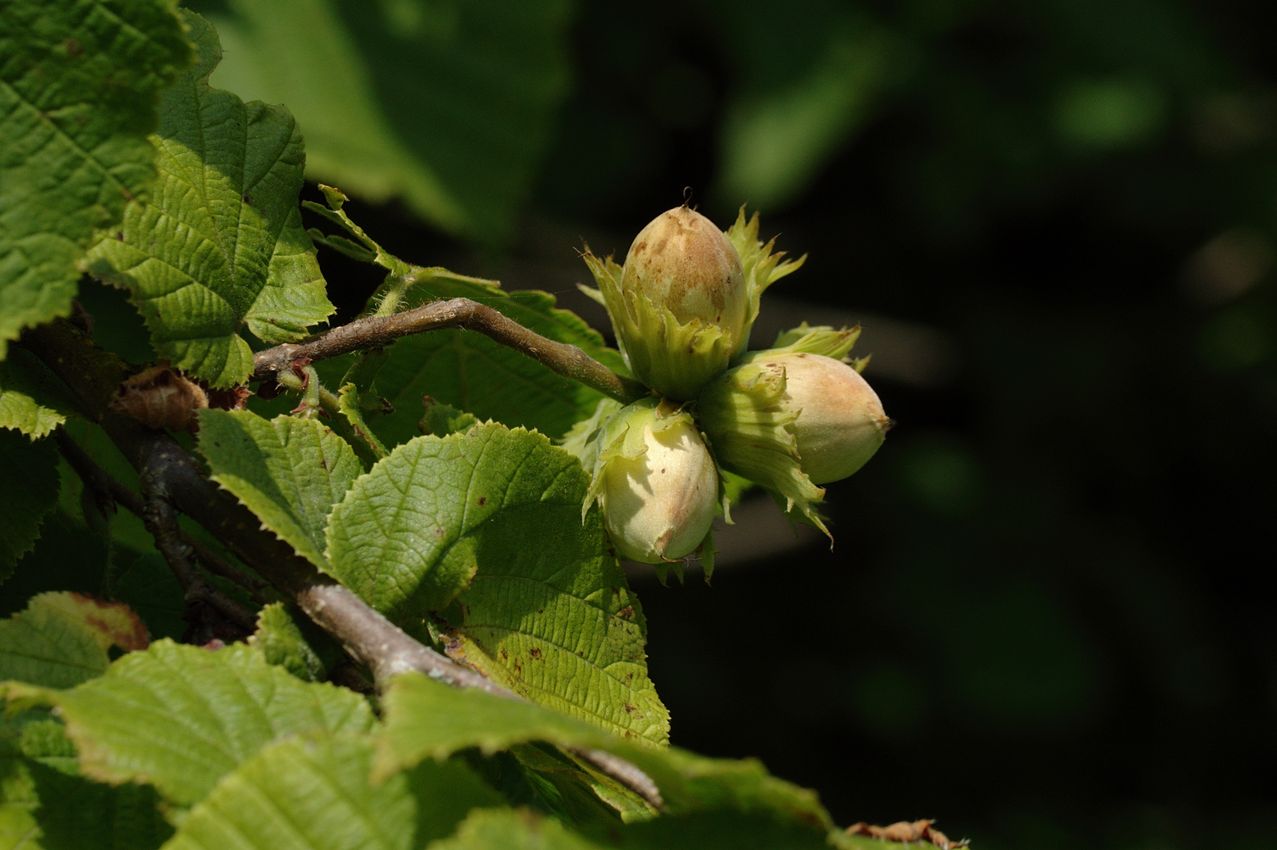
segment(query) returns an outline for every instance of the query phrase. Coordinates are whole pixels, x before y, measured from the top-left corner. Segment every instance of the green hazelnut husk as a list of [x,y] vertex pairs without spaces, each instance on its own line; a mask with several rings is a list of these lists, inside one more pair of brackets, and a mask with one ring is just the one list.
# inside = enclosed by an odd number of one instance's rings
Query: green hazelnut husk
[[587,252],[584,257],[599,286],[600,298],[607,308],[621,350],[635,378],[664,396],[676,400],[690,400],[705,383],[724,370],[749,334],[750,301],[739,257],[731,241],[705,216],[684,206],[663,213],[642,229],[633,242],[622,267],[610,259],[602,260]]
[[828,534],[817,507],[825,492],[819,485],[846,478],[864,465],[881,444],[890,423],[877,396],[855,367],[844,361],[860,330],[803,327],[780,336],[778,348],[750,353],[705,388],[697,402],[698,418],[722,466],[763,486]]
[[718,510],[720,486],[717,467],[692,417],[672,404],[651,398],[618,409],[614,402],[601,405],[597,415],[565,439],[565,446],[578,455],[593,474],[583,512],[596,500],[602,512],[604,523],[618,556],[643,563],[673,564],[702,548],[709,538],[711,524]]

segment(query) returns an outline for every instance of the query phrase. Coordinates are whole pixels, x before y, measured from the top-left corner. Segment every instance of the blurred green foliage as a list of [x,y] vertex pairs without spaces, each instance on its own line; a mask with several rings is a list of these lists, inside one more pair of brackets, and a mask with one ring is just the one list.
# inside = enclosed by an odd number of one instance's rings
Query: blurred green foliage
[[[1277,639],[1261,579],[1277,551],[1272,512],[1277,503],[1277,65],[1260,3],[1235,1],[876,2],[713,0],[625,5],[289,1],[295,12],[229,0],[193,4],[214,16],[228,49],[218,85],[289,104],[306,134],[312,177],[339,181],[357,200],[400,199],[360,220],[406,257],[556,291],[564,302],[585,272],[572,253],[584,235],[598,251],[623,253],[636,228],[692,190],[703,211],[726,223],[743,200],[763,209],[763,228],[810,262],[773,297],[798,299],[812,322],[864,318],[870,377],[899,426],[871,465],[831,491],[836,551],[814,544],[778,561],[722,572],[712,587],[644,588],[653,676],[672,711],[675,742],[716,755],[759,755],[778,774],[816,788],[842,822],[934,816],[951,836],[970,835],[980,848],[1208,848],[1270,844],[1267,816],[1277,795]],[[939,341],[929,361],[900,327]]]

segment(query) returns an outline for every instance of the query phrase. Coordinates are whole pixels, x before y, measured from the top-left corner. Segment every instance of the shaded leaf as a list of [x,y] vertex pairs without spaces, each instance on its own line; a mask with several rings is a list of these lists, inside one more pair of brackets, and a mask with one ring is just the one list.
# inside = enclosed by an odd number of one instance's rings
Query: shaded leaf
[[380,734],[375,769],[380,776],[411,765],[424,758],[440,758],[472,746],[488,753],[537,740],[564,746],[603,749],[622,757],[644,771],[658,785],[668,814],[718,810],[761,813],[824,833],[831,825],[815,794],[770,776],[757,762],[708,759],[672,747],[660,747],[625,739],[541,706],[513,701],[476,691],[453,689],[417,674],[397,677],[385,695],[385,723]]
[[856,6],[831,0],[802,0],[791,8],[794,14],[785,42],[805,45],[800,54],[780,46],[769,6],[761,0],[735,0],[731,4],[716,1],[715,19],[723,21],[724,45],[739,78],[726,104],[719,145],[722,163],[717,193],[733,201],[747,197],[751,204],[773,209],[795,198],[871,114],[879,95],[904,65],[896,61],[901,51],[889,32],[877,25]]
[[587,484],[585,472],[572,456],[550,445],[543,435],[487,424],[446,438],[420,437],[399,447],[357,482],[333,512],[328,529],[330,573],[400,623],[437,612],[444,619],[449,653],[521,694],[625,734],[664,742],[668,733],[668,715],[647,675],[644,651],[645,627],[640,610],[608,548],[596,511],[582,522],[580,508]]
[[289,614],[283,603],[271,603],[261,609],[258,615],[256,630],[249,640],[250,644],[260,649],[268,663],[281,667],[300,679],[317,682],[324,674],[323,662],[307,642],[300,629]]
[[52,440],[33,442],[20,434],[6,429],[0,429],[0,583],[8,578],[19,559],[31,550],[39,536],[44,517],[57,505],[59,490],[58,454]]
[[105,674],[66,692],[9,686],[11,695],[30,697],[56,706],[67,723],[68,733],[77,746],[85,775],[107,782],[150,782],[171,802],[188,806],[204,797],[221,777],[268,743],[282,737],[306,732],[367,731],[373,722],[368,704],[353,692],[328,685],[301,682],[282,669],[269,665],[258,651],[241,643],[215,652],[165,641],[155,642],[147,651],[131,653],[116,661]]
[[10,680],[48,687],[70,687],[100,675],[109,667],[108,649],[113,646],[128,650],[145,649],[148,640],[145,626],[129,608],[123,604],[102,601],[77,593],[43,593],[31,599],[25,611],[0,621],[0,681]]
[[76,754],[61,725],[37,710],[0,718],[0,848],[42,848],[48,850],[111,850],[125,847],[140,850],[159,847],[173,831],[159,813],[157,796],[152,788],[133,785],[114,787],[97,784],[78,776]]
[[[154,551],[140,552],[119,543],[117,537],[111,550],[104,590],[105,595],[129,605],[145,623],[153,640],[165,637],[177,639],[189,628],[184,616],[187,610],[184,591],[167,563],[159,553]],[[113,520],[113,526],[119,523],[121,512]]]
[[302,227],[298,202],[304,159],[302,140],[293,118],[283,108],[243,102],[231,93],[211,88],[206,80],[222,56],[215,32],[203,19],[188,13],[186,18],[199,53],[196,65],[162,94],[160,127],[153,138],[159,178],[149,201],[135,200],[127,206],[120,232],[99,242],[90,253],[89,268],[94,275],[129,290],[149,329],[157,352],[185,372],[220,387],[241,383],[252,370],[252,353],[243,330],[271,343],[298,338],[312,325],[326,319],[332,311],[310,241]]
[[569,831],[557,821],[526,810],[484,810],[473,812],[461,825],[454,836],[428,845],[427,850],[490,850],[495,847],[504,850],[602,850],[610,845],[596,843]]
[[74,404],[63,386],[41,362],[26,351],[17,349],[10,352],[9,359],[0,364],[0,429],[13,429],[35,439],[44,437],[60,424],[74,411]]
[[104,581],[108,557],[107,541],[101,535],[86,528],[82,520],[71,517],[62,506],[46,515],[41,528],[41,534],[34,547],[21,558],[0,593],[0,616],[16,614],[33,598],[41,593],[73,591],[91,596],[104,595]]
[[[553,128],[554,112],[566,89],[568,65],[565,43],[572,4],[562,1],[516,4],[487,0],[426,7],[411,3],[395,3],[368,9],[329,0],[279,0],[268,5],[235,0],[227,3],[196,3],[213,18],[229,50],[218,83],[246,95],[288,104],[308,134],[308,175],[341,185],[372,201],[401,196],[411,208],[439,226],[488,240],[506,236],[529,189]],[[306,21],[306,38],[297,38],[297,21]]]
[[333,506],[339,502],[362,470],[351,446],[319,421],[288,416],[267,420],[249,411],[206,410],[200,417],[199,448],[211,467],[213,480],[232,493],[262,521],[263,525],[317,566],[324,566],[324,528]]
[[191,53],[170,0],[42,2],[38,0],[14,0],[0,4],[0,145],[0,179],[5,201],[0,208],[0,360],[22,329],[68,314],[80,272],[77,265],[98,230],[119,221],[127,198],[144,196],[154,175],[153,152],[145,137],[156,125],[156,92],[188,62]]

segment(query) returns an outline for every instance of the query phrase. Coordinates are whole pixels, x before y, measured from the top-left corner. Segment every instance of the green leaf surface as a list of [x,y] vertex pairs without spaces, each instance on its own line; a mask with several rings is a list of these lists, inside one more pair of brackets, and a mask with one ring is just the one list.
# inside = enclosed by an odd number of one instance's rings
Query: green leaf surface
[[427,850],[528,850],[604,850],[611,844],[599,844],[570,831],[557,821],[526,810],[476,810],[462,823],[454,836],[428,845]]
[[281,667],[298,678],[308,681],[319,681],[325,673],[323,662],[311,647],[283,604],[276,602],[263,607],[259,613],[256,630],[249,640],[250,644],[260,649],[268,663]]
[[72,687],[102,674],[109,665],[108,649],[113,646],[128,650],[145,649],[148,640],[145,626],[126,605],[102,601],[81,594],[66,592],[42,594],[31,599],[26,609],[0,622],[0,681],[10,680],[46,687],[59,688]]
[[830,827],[829,818],[813,793],[772,777],[757,762],[708,759],[675,748],[655,746],[626,739],[541,706],[504,699],[483,693],[450,688],[420,675],[405,675],[395,680],[385,695],[385,723],[380,733],[375,771],[381,776],[428,758],[440,758],[472,746],[488,753],[537,740],[564,746],[604,749],[626,759],[646,773],[658,786],[669,814],[719,810],[754,812],[823,831]]
[[[536,429],[557,438],[593,411],[601,396],[598,392],[554,372],[534,360],[471,330],[442,330],[401,338],[390,347],[377,379],[379,390],[394,406],[394,414],[368,419],[387,443],[400,443],[417,434],[423,396],[469,411],[481,419],[491,419],[510,425]],[[408,292],[403,304],[405,309],[440,298],[465,297],[487,305],[543,336],[581,348],[585,353],[617,371],[625,371],[619,352],[607,347],[601,335],[573,313],[556,307],[554,296],[535,290],[506,291],[465,281],[422,277]]]
[[21,349],[11,351],[8,359],[0,364],[0,429],[13,429],[35,439],[44,437],[60,424],[74,411],[74,403],[65,388],[41,362],[29,353]]
[[[790,7],[793,14],[783,44],[779,44],[770,5],[764,0],[715,0],[712,15],[723,24],[723,46],[737,78],[726,102],[720,138],[721,170],[716,193],[733,203],[747,197],[752,205],[774,209],[797,196],[869,117],[882,91],[907,67],[895,38],[855,5],[832,0],[800,0]],[[787,44],[803,44],[802,52],[789,51]]]
[[334,686],[301,682],[279,667],[268,664],[259,651],[241,644],[214,651],[164,641],[155,642],[147,651],[130,653],[113,663],[107,673],[68,691],[17,689],[15,694],[33,696],[58,708],[80,753],[84,774],[106,782],[149,782],[174,804],[189,805],[203,798],[226,773],[271,741],[305,732],[365,732],[372,726],[372,713],[362,696]]
[[41,848],[45,850],[112,850],[116,848],[157,849],[172,832],[157,808],[158,798],[152,788],[133,785],[114,787],[94,783],[79,776],[75,750],[60,724],[35,710],[0,719],[0,848]]
[[358,481],[333,512],[328,529],[330,573],[392,618],[404,623],[436,612],[445,618],[448,651],[514,691],[622,733],[660,742],[668,737],[668,715],[647,675],[644,650],[645,626],[639,606],[609,550],[596,511],[580,519],[587,477],[577,460],[538,434],[488,423],[446,438],[420,437],[401,446]]
[[269,421],[248,411],[205,410],[200,417],[199,448],[209,464],[213,480],[230,492],[262,521],[263,525],[293,547],[298,553],[319,567],[324,566],[324,529],[332,507],[340,501],[362,470],[353,449],[320,421],[285,415]]
[[21,558],[0,590],[0,616],[16,614],[33,598],[41,593],[72,591],[91,596],[103,595],[108,553],[107,541],[98,533],[87,529],[82,519],[71,516],[60,506],[46,516],[41,528],[41,534],[34,547]]
[[368,781],[372,750],[367,739],[351,736],[293,738],[273,744],[226,776],[205,800],[194,807],[164,850],[414,850],[431,838],[448,834],[472,806],[497,802],[462,765],[452,764],[432,765],[430,770],[392,776],[376,786]]
[[414,803],[401,776],[373,788],[367,781],[370,747],[357,738],[322,738],[315,741],[295,738],[270,745],[224,778],[204,801],[193,809],[165,850],[222,850],[227,847],[260,848],[264,850],[353,850],[357,848],[384,850],[411,850]]
[[19,433],[0,428],[0,583],[7,579],[18,560],[32,548],[38,538],[44,517],[57,505],[59,490],[58,454],[52,440],[31,441]]
[[[490,0],[429,6],[408,2],[385,3],[370,8],[329,0],[278,0],[269,4],[234,0],[228,3],[196,2],[213,19],[227,47],[227,58],[217,75],[218,84],[271,103],[287,103],[307,132],[309,176],[342,186],[370,201],[401,197],[409,207],[439,226],[488,240],[506,236],[531,185],[553,129],[555,109],[566,91],[568,68],[566,40],[572,4],[563,0],[513,4]],[[305,22],[305,37],[298,37],[298,22]]]
[[0,206],[0,360],[22,329],[68,314],[80,272],[77,265],[99,229],[118,222],[128,198],[144,196],[154,175],[153,152],[145,137],[155,127],[157,91],[189,61],[190,51],[171,0],[66,1],[11,0],[0,5],[0,183],[5,201]]
[[[129,605],[145,623],[152,639],[167,637],[178,640],[190,625],[184,619],[187,609],[184,591],[167,563],[157,551],[140,552],[117,541],[112,544],[103,594]],[[121,519],[121,511],[112,520],[113,530]]]
[[156,352],[187,373],[222,388],[242,382],[252,370],[252,353],[244,331],[269,344],[297,338],[332,313],[312,245],[302,226],[298,201],[304,163],[302,138],[292,117],[284,108],[243,101],[231,93],[211,88],[206,81],[222,54],[210,24],[189,13],[185,16],[198,49],[197,65],[162,93],[160,126],[153,138],[159,177],[150,199],[129,202],[119,231],[99,241],[88,256],[91,273],[130,292],[149,329]]

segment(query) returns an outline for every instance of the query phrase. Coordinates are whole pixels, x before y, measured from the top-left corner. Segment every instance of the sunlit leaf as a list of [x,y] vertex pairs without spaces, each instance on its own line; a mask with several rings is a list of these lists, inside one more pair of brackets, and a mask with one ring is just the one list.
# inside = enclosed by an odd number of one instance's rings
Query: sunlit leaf
[[90,252],[89,269],[96,276],[127,289],[149,328],[156,351],[181,369],[218,387],[240,383],[252,372],[252,353],[244,331],[271,343],[297,338],[332,313],[311,243],[302,227],[298,199],[304,163],[302,138],[291,115],[281,107],[243,101],[229,92],[211,88],[206,80],[222,56],[216,34],[204,20],[188,13],[186,19],[199,52],[196,65],[162,94],[160,127],[153,137],[159,178],[149,200],[134,200],[128,205],[119,231],[104,238]]
[[9,680],[50,687],[70,687],[101,675],[109,665],[108,651],[113,645],[130,651],[146,648],[148,640],[145,626],[126,605],[99,600],[76,593],[44,593],[33,598],[25,610],[0,622],[0,681]]
[[190,49],[170,0],[43,2],[39,0],[10,0],[0,5],[0,180],[5,202],[0,207],[0,360],[22,329],[68,313],[76,288],[81,257],[94,240],[95,231],[118,222],[128,199],[144,196],[153,177],[154,152],[145,137],[156,125],[156,93],[189,61]]
[[324,528],[330,512],[362,470],[352,448],[320,421],[289,416],[267,420],[249,411],[207,410],[200,417],[199,447],[211,467],[213,480],[232,493],[261,520],[264,526],[317,566],[324,565]]
[[67,691],[10,686],[10,693],[56,705],[79,752],[84,774],[106,782],[147,781],[173,802],[187,806],[203,798],[221,777],[268,743],[282,737],[309,732],[367,731],[373,719],[365,699],[350,691],[325,684],[305,683],[267,662],[257,650],[241,644],[215,651],[163,641],[153,644],[147,651],[130,653],[117,660],[105,674]]
[[420,437],[404,444],[357,481],[332,514],[328,531],[328,571],[379,609],[402,623],[433,614],[442,619],[451,653],[519,693],[625,734],[662,742],[668,734],[668,716],[647,676],[644,649],[645,627],[638,604],[609,550],[596,512],[589,513],[583,525],[580,508],[588,481],[580,463],[539,434],[489,424],[444,438]]

